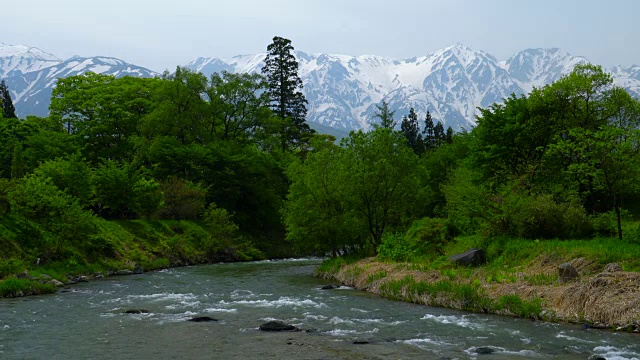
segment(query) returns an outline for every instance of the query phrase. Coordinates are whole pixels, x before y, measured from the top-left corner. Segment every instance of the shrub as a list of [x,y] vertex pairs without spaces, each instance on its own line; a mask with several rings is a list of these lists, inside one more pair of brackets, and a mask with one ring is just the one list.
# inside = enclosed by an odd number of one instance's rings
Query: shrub
[[445,219],[433,218],[425,218],[420,220],[415,221],[405,235],[393,234],[386,235],[378,249],[379,257],[385,259],[396,261],[409,261],[421,258],[432,257],[444,254],[444,247],[453,237],[455,233],[453,226]]
[[554,201],[551,195],[530,195],[511,190],[506,194],[495,197],[496,209],[490,221],[490,235],[496,236],[503,235],[535,239],[550,239],[554,238],[569,239],[590,237],[593,232],[593,228],[583,207],[576,201],[560,203]]
[[602,236],[612,236],[617,234],[617,218],[615,213],[613,211],[609,212],[603,213],[591,216],[591,221],[593,225],[596,234]]

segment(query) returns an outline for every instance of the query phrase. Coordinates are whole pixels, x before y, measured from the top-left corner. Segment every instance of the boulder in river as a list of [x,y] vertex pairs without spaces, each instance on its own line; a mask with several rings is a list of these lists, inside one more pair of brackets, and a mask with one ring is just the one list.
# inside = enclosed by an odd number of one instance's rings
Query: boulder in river
[[219,321],[216,319],[212,318],[208,316],[198,316],[200,317],[195,317],[187,320],[187,321],[194,322],[204,322]]
[[606,360],[606,358],[600,355],[599,355],[593,354],[595,355],[591,355],[588,359],[589,360]]
[[618,272],[623,271],[622,267],[617,263],[610,263],[606,265],[603,271],[604,272]]
[[329,290],[336,289],[340,287],[340,285],[330,284],[324,286],[320,289],[325,290]]
[[479,347],[474,350],[475,353],[483,355],[487,354],[491,354],[495,352],[495,351],[493,348],[484,346],[483,347]]
[[298,328],[292,325],[284,323],[284,322],[275,320],[277,321],[270,321],[261,325],[260,324],[259,330],[264,331],[295,331],[299,330]]
[[144,314],[149,313],[149,311],[145,309],[128,309],[123,312],[126,314]]
[[564,263],[560,265],[559,265],[558,269],[559,273],[559,277],[558,282],[563,283],[569,282],[570,281],[578,277],[579,275],[576,269],[569,263]]
[[127,275],[132,275],[133,273],[133,271],[129,270],[119,270],[115,272],[115,275],[120,275],[118,276]]
[[449,257],[449,260],[454,261],[456,264],[466,266],[478,266],[486,263],[486,254],[484,250],[480,249],[473,248],[469,250],[462,253],[453,255]]
[[353,343],[354,344],[358,345],[363,344],[369,344],[371,343],[367,340],[354,340]]

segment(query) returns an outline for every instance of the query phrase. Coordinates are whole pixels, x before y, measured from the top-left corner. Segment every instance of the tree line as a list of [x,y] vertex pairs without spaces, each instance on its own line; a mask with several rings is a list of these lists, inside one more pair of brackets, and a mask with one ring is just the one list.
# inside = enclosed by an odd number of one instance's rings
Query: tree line
[[305,122],[306,104],[290,40],[276,36],[270,45],[262,74],[217,73],[209,77],[180,67],[157,78],[117,77],[92,73],[58,79],[52,94],[49,116],[17,119],[6,86],[1,82],[0,147],[0,242],[14,249],[0,256],[26,256],[46,262],[65,259],[77,252],[112,255],[114,237],[102,220],[156,219],[190,220],[210,223],[210,232],[225,235],[215,229],[231,229],[265,248],[283,238],[284,230],[279,212],[289,185],[284,170],[291,159],[305,156],[315,138],[326,139],[321,135],[316,135]]
[[183,68],[154,79],[109,76],[90,73],[59,80],[52,96],[49,117],[10,118],[10,100],[2,100],[3,115],[0,123],[0,203],[0,237],[8,237],[19,248],[47,261],[69,257],[77,246],[107,257],[113,238],[98,219],[168,219],[204,221],[223,238],[243,234],[268,248],[281,239],[302,252],[342,254],[348,252],[376,253],[381,248],[400,245],[393,238],[417,220],[429,225],[421,241],[426,243],[443,241],[457,234],[480,234],[487,237],[512,236],[536,239],[553,238],[586,238],[598,235],[623,237],[623,220],[638,213],[639,140],[640,104],[596,65],[577,65],[574,71],[553,84],[532,91],[528,96],[513,96],[480,112],[475,129],[455,133],[427,113],[422,124],[413,108],[398,124],[386,101],[379,104],[371,131],[354,131],[338,145],[331,136],[314,133],[306,122],[306,104],[290,39],[274,37],[261,74],[214,73],[210,78]]
[[[314,152],[290,165],[287,174],[291,183],[283,212],[289,240],[304,247],[337,254],[353,251],[374,252],[392,247],[408,249],[417,244],[403,244],[394,233],[403,233],[415,221],[422,221],[421,245],[434,250],[457,234],[478,234],[489,239],[502,236],[536,239],[558,238],[563,239],[614,235],[623,240],[623,221],[638,214],[640,159],[640,103],[621,88],[613,85],[612,78],[597,65],[578,65],[572,72],[554,83],[521,96],[512,95],[501,103],[480,110],[476,127],[469,132],[443,131],[441,123],[434,125],[429,113],[421,130],[414,110],[404,117],[398,131],[393,113],[384,102],[378,106],[377,121],[372,130],[353,132],[340,145],[326,144],[316,146]],[[637,239],[640,229],[632,229],[624,238]]]

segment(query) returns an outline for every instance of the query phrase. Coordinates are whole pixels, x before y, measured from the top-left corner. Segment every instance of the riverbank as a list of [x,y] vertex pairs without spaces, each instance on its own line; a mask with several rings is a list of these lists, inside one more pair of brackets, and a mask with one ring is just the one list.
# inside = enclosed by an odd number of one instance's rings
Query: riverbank
[[[511,239],[510,244],[503,244],[497,252],[495,246],[489,246],[487,264],[474,268],[458,266],[447,260],[447,256],[454,254],[467,246],[479,245],[479,238],[468,237],[460,239],[446,248],[445,255],[429,260],[414,262],[398,262],[384,261],[378,258],[369,258],[351,262],[344,259],[332,259],[325,262],[317,271],[318,276],[392,299],[433,306],[464,310],[480,313],[492,313],[539,320],[581,323],[585,326],[625,331],[640,332],[640,272],[637,273],[639,245],[631,243],[623,243],[616,239],[603,239],[576,241],[557,241],[539,242]],[[558,281],[558,266],[569,262],[580,275],[572,281],[562,282]],[[616,261],[617,265],[607,265]]]
[[19,241],[13,240],[9,231],[4,232],[2,241],[4,248],[12,250],[0,256],[0,297],[17,297],[35,295],[55,292],[60,287],[103,277],[137,274],[142,272],[189,265],[213,263],[261,260],[270,257],[277,257],[278,253],[267,253],[260,250],[257,245],[243,237],[232,239],[224,239],[214,238],[203,223],[191,221],[154,221],[146,220],[110,221],[100,220],[99,239],[92,239],[82,246],[68,245],[64,248],[61,259],[47,261],[40,258],[26,247],[21,247]]

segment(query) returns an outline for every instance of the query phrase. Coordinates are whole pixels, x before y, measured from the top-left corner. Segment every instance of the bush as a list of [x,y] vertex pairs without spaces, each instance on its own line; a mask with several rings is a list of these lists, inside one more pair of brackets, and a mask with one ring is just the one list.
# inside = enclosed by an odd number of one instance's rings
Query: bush
[[448,242],[452,239],[455,233],[454,228],[446,219],[434,218],[426,218],[415,221],[405,235],[393,234],[386,235],[378,249],[379,258],[397,261],[409,261],[427,257],[431,258],[435,256],[444,254],[444,248]]
[[535,239],[550,239],[554,238],[571,239],[590,237],[593,233],[593,228],[585,211],[577,201],[561,203],[555,202],[551,195],[528,195],[514,191],[504,195],[495,197],[496,210],[491,219],[489,229],[490,235],[497,236],[503,235]]
[[8,276],[14,274],[18,273],[22,271],[26,268],[25,264],[22,260],[18,259],[8,259],[6,260],[0,260],[0,279]]
[[602,213],[592,216],[591,219],[595,233],[600,236],[613,236],[617,234],[617,215],[612,211],[610,212]]

